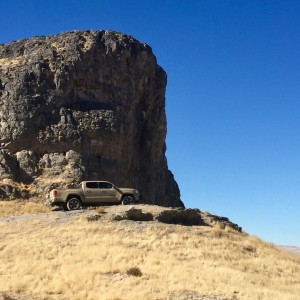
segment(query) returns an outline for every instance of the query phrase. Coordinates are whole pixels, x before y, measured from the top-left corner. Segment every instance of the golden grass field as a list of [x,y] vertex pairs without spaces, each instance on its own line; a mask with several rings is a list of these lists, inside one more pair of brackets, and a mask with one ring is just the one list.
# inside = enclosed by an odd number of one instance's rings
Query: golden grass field
[[[14,214],[26,213],[26,206],[29,213],[33,213],[36,206],[36,212],[48,211],[48,213],[11,218],[4,217],[0,218],[0,293],[3,299],[103,299],[217,299],[246,299],[295,300],[300,299],[300,256],[285,252],[256,238],[229,228],[222,229],[219,227],[170,225],[156,222],[112,221],[108,216],[116,207],[99,209],[98,214],[102,216],[98,221],[88,222],[86,216],[97,211],[81,211],[77,213],[53,212],[39,204],[21,204],[17,202],[0,202],[1,216],[11,215],[15,204]],[[203,298],[204,294],[212,297]]]
[[48,208],[44,205],[42,203],[38,203],[27,201],[0,201],[0,217],[12,216],[15,215],[30,214],[46,212],[49,212],[49,208]]

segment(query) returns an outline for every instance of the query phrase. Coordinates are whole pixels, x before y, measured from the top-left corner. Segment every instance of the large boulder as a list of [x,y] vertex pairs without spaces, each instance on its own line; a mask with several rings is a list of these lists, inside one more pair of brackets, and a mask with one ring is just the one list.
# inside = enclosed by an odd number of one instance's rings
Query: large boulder
[[71,186],[84,179],[88,180],[101,179],[111,181],[119,186],[137,187],[142,193],[144,202],[169,206],[183,206],[178,186],[168,168],[165,153],[166,122],[165,107],[165,91],[167,79],[166,73],[158,65],[150,47],[127,35],[109,31],[73,31],[57,35],[36,37],[0,45],[0,180],[7,179],[30,186],[30,193],[39,197],[44,195],[50,188]]

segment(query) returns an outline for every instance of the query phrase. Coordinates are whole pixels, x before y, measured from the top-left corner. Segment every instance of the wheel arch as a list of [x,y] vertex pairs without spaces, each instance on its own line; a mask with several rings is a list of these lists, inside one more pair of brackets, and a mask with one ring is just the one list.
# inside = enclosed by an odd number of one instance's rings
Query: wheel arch
[[123,205],[127,205],[132,204],[130,205],[136,204],[136,200],[134,196],[132,194],[128,193],[126,195],[125,193],[121,200],[121,204]]
[[73,198],[77,198],[82,204],[82,200],[80,196],[81,195],[76,194],[68,194],[66,197],[66,202],[71,199]]
[[123,195],[122,193],[121,201],[122,201],[124,197],[129,196],[133,198],[135,200],[136,200],[133,194],[129,193],[124,193]]

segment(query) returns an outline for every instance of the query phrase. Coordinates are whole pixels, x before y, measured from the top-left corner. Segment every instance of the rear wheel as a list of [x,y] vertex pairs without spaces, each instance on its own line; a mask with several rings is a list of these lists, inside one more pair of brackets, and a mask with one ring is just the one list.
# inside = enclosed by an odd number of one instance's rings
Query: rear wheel
[[135,203],[135,201],[133,197],[128,195],[127,195],[123,197],[122,200],[122,204],[125,205],[131,205]]
[[66,206],[67,210],[71,211],[72,210],[77,210],[81,208],[81,203],[80,199],[76,198],[70,198],[67,202]]

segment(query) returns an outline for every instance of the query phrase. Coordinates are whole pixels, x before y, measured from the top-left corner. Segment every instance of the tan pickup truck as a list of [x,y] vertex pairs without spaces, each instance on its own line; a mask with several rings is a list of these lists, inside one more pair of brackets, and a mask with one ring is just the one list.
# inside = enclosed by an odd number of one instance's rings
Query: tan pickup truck
[[47,205],[52,206],[62,206],[66,210],[76,210],[81,208],[82,206],[87,205],[114,204],[118,203],[125,205],[134,204],[140,201],[140,195],[138,190],[131,188],[120,188],[109,182],[105,181],[82,181],[78,188],[72,189],[54,189],[50,191],[50,201],[48,201]]

